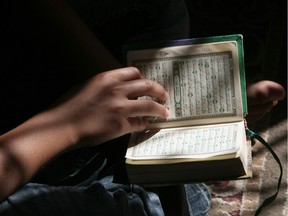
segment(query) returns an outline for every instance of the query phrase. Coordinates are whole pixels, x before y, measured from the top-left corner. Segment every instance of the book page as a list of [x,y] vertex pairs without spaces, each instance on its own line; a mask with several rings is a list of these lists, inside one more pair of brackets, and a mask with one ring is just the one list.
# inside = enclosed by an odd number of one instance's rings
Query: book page
[[[242,109],[240,87],[238,73],[238,69],[235,65],[237,61],[236,45],[231,42],[227,44],[191,45],[181,47],[165,48],[157,50],[134,51],[128,55],[129,64],[138,68],[145,78],[153,80],[163,85],[169,95],[166,105],[169,112],[169,117],[168,121],[187,120],[214,118],[232,117],[237,116],[242,116]],[[140,99],[147,99],[146,96]]]
[[207,158],[219,155],[229,154],[238,152],[242,143],[244,126],[243,121],[235,123],[195,127],[189,127],[173,129],[163,129],[157,132],[139,133],[134,133],[126,154],[126,158],[134,160],[170,159],[185,158]]

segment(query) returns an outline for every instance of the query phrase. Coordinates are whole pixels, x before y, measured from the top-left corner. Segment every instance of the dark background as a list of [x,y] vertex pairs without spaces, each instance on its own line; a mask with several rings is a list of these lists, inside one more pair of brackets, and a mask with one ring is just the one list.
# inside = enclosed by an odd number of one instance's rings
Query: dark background
[[[1,4],[0,11],[1,16],[0,29],[0,33],[2,40],[0,40],[0,134],[15,127],[25,120],[54,102],[56,98],[70,88],[74,81],[68,79],[71,76],[61,76],[61,68],[56,66],[49,61],[49,54],[42,48],[41,39],[37,31],[42,26],[37,26],[29,29],[28,21],[22,18],[28,14],[26,8],[20,8],[18,0],[6,0]],[[240,1],[232,0],[186,0],[190,16],[191,32],[190,37],[194,38],[196,37],[213,36],[229,34],[242,34],[244,38],[244,47],[246,71],[246,76],[248,81],[254,81],[266,79],[272,80],[280,83],[287,89],[287,0],[244,0]],[[281,120],[287,117],[287,101],[285,98],[273,111],[275,115],[272,120],[276,123]]]
[[[242,34],[244,39],[244,48],[246,71],[246,76],[248,81],[254,81],[266,79],[275,81],[283,85],[287,91],[287,0],[244,0],[240,1],[230,0],[186,0],[190,14],[191,37],[197,37],[212,36],[230,34]],[[274,108],[273,113],[272,123],[276,123],[279,121],[287,118],[287,99],[280,102],[276,108]]]

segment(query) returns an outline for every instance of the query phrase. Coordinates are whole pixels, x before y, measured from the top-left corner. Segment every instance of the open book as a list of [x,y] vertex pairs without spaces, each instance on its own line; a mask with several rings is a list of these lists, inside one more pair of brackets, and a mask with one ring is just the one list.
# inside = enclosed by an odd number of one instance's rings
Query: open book
[[[243,40],[242,35],[227,35],[214,37],[191,39],[145,44],[134,44],[125,46],[126,65],[137,67],[145,78],[153,80],[163,85],[169,95],[165,105],[169,111],[169,116],[167,120],[147,117],[151,123],[147,131],[132,134],[126,154],[126,165],[128,177],[131,183],[144,184],[165,184],[242,178],[251,176],[250,166],[251,162],[251,151],[250,142],[246,140],[245,127],[245,117],[247,110],[244,63]],[[150,99],[154,98],[144,97],[139,99]]]

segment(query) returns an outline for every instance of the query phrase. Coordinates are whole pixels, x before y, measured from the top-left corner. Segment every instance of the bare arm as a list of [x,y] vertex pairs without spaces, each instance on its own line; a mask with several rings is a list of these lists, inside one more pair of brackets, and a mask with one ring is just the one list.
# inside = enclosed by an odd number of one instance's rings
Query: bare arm
[[[77,148],[82,139],[90,140],[92,144],[98,144],[129,132],[135,130],[143,129],[147,124],[129,116],[129,120],[127,124],[128,116],[117,116],[113,115],[116,103],[122,101],[123,108],[126,112],[131,114],[132,110],[127,110],[127,106],[123,100],[131,99],[127,97],[113,94],[113,87],[117,86],[117,78],[113,79],[107,78],[107,73],[92,79],[93,86],[87,85],[88,90],[79,91],[78,96],[69,100],[54,108],[41,113],[35,116],[15,129],[8,132],[0,137],[0,201],[2,200],[31,178],[39,169],[39,168],[58,155],[72,148]],[[35,25],[36,29],[38,23],[47,30],[48,37],[52,40],[62,53],[64,66],[79,69],[81,78],[93,77],[97,73],[120,67],[120,64],[109,52],[94,35],[68,4],[63,0],[28,0],[18,2],[23,4],[27,15],[32,14],[30,19]],[[132,80],[141,80],[140,72],[136,70],[122,69],[129,72],[139,74],[130,79]],[[113,130],[110,124],[108,127],[106,124],[115,123],[121,127]],[[154,115],[160,111],[158,106],[153,112]],[[142,94],[149,93],[149,91],[139,93]],[[108,80],[105,84],[100,81]],[[106,101],[109,95],[111,100]],[[105,92],[101,87],[105,86]],[[123,122],[127,123],[124,128]],[[141,107],[136,107],[136,111]],[[115,76],[113,72],[111,76]],[[151,92],[155,93],[155,89]]]
[[35,116],[23,124],[0,137],[0,200],[2,200],[31,178],[39,169],[49,161],[58,155],[71,149],[87,146],[96,145],[131,132],[144,130],[149,122],[141,118],[137,116],[158,116],[161,118],[166,118],[168,114],[166,108],[162,105],[150,100],[135,100],[136,97],[147,95],[157,98],[162,101],[166,100],[166,92],[162,86],[150,80],[143,79],[137,68],[123,68],[115,70],[101,73],[92,78],[67,100],[52,108]]

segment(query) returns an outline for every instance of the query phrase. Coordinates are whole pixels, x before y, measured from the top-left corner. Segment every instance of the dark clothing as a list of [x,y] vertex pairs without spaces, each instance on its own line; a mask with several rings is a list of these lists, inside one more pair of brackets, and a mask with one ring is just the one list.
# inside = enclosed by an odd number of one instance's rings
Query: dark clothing
[[[146,188],[136,185],[132,185],[127,182],[124,165],[124,158],[128,135],[93,148],[83,149],[67,153],[53,161],[39,172],[32,182],[24,186],[0,205],[0,215],[126,215],[164,215],[163,209],[157,193],[151,192]],[[17,0],[6,1],[1,9],[7,20],[1,24],[5,38],[1,47],[3,56],[1,65],[0,84],[1,91],[0,122],[0,134],[10,130],[44,109],[48,107],[66,91],[82,80],[73,80],[72,73],[81,73],[81,71],[67,71],[61,64],[61,60],[57,54],[57,48],[49,38],[40,33],[23,18],[26,12],[23,8],[19,6]],[[89,0],[68,0],[70,4],[88,25],[95,34],[120,62],[122,58],[122,44],[129,43],[163,40],[180,39],[189,37],[189,20],[184,1],[178,0],[107,0],[103,1]],[[180,185],[185,192],[183,197],[187,204],[187,209],[190,215],[203,215],[207,212],[210,205],[210,195],[204,184]]]

